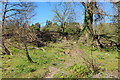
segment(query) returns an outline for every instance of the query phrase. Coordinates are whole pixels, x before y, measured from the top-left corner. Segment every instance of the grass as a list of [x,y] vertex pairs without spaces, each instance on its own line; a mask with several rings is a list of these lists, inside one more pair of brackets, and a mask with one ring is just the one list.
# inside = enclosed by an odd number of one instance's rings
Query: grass
[[[27,59],[25,55],[25,51],[22,49],[18,49],[13,47],[9,48],[10,50],[13,54],[12,56],[6,55],[3,56],[3,74],[3,78],[40,78],[45,77],[45,75],[49,73],[49,67],[51,66],[55,67],[60,70],[52,76],[55,78],[76,78],[74,77],[79,78],[87,77],[85,78],[92,77],[93,73],[93,72],[89,70],[83,62],[84,61],[81,57],[80,58],[81,54],[78,54],[79,58],[74,58],[74,59],[76,62],[73,61],[73,58],[70,56],[63,53],[64,51],[62,47],[64,47],[64,44],[62,43],[50,43],[48,46],[39,48],[37,49],[38,48],[33,49],[32,47],[34,46],[29,46],[29,53],[34,62],[37,62],[35,63],[30,63]],[[100,73],[105,73],[105,71],[111,71],[109,72],[115,71],[118,67],[118,55],[116,51],[112,51],[108,52],[104,51],[94,50],[93,53],[94,54],[93,56],[96,61],[97,64],[101,64],[98,66],[102,69],[104,69],[104,71],[101,70]],[[81,46],[83,45],[79,44],[77,45],[78,49],[82,50],[82,55],[87,58],[88,57],[90,57],[90,48],[86,46]],[[73,64],[70,66],[66,67],[66,65],[62,63],[67,62]],[[42,48],[46,51],[44,51],[40,48]],[[71,61],[68,60],[72,59]],[[104,79],[104,74],[103,77]]]
[[[100,51],[101,50],[96,50],[92,52],[94,54],[93,57],[96,61],[99,65],[100,63],[100,68],[107,70],[105,71],[111,71],[109,72],[116,71],[118,68],[118,54],[117,50],[115,51],[109,51],[109,52],[104,50]],[[83,50],[83,51],[88,53],[89,55],[90,51],[90,47],[89,49],[88,47],[79,45],[78,47]]]
[[[45,50],[45,52],[40,49],[36,49],[32,50],[30,47],[29,50],[30,55],[34,62],[38,62],[36,63],[32,63],[28,62],[28,61],[25,55],[25,51],[23,49],[19,49],[19,50],[15,48],[12,47],[10,50],[12,51],[13,55],[13,56],[4,55],[3,58],[4,56],[3,61],[3,66],[5,69],[3,71],[3,77],[8,78],[12,78],[12,77],[16,78],[21,77],[25,78],[28,77],[44,77],[46,73],[47,71],[48,73],[48,67],[51,66],[62,66],[62,64],[58,64],[64,61],[64,57],[65,58],[63,53],[61,53],[62,49],[58,48],[62,46],[58,44],[56,45],[51,43],[48,47],[43,47]],[[34,72],[35,74],[33,75],[32,73]]]
[[2,59],[0,55],[0,80],[2,77]]
[[[96,62],[94,63],[99,65],[98,66],[100,69],[99,74],[101,74],[101,78],[106,78],[106,72],[108,72],[112,73],[112,72],[117,70],[118,68],[118,55],[117,51],[111,51],[107,52],[103,50],[102,51],[98,50],[94,50],[93,52],[92,50],[93,57],[95,60]],[[79,60],[77,59],[74,60],[78,61],[80,62],[75,64],[74,64],[66,69],[64,68],[56,74],[53,76],[56,78],[67,78],[65,77],[70,78],[79,78],[77,77],[82,78],[88,78],[93,76],[94,75],[93,71],[89,70],[84,63],[81,62],[85,62],[84,61],[81,57],[80,58]],[[81,45],[82,44],[78,44],[77,48],[78,47],[81,51],[82,50],[83,53],[81,54],[80,52],[79,56],[83,55],[81,56],[83,56],[87,59],[90,60],[91,54],[90,56],[91,51],[89,47]]]

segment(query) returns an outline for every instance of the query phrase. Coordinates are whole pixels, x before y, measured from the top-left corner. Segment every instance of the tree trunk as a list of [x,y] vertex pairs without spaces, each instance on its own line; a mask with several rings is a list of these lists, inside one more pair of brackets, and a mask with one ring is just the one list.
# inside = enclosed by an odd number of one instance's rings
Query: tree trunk
[[30,61],[32,63],[34,63],[29,54],[28,49],[26,44],[24,43],[26,54],[26,56],[29,62]]
[[92,25],[93,23],[93,15],[92,6],[93,6],[92,2],[88,3],[87,1],[85,8],[85,12],[84,21],[84,27],[82,31],[82,33],[86,31],[85,35],[86,34],[87,35],[86,40],[87,38],[87,45],[89,45],[89,44],[93,39],[93,32],[94,34]]
[[[4,34],[4,25],[5,21],[6,11],[8,3],[7,1],[6,4],[5,4],[3,13],[2,20],[2,34]],[[2,46],[3,52],[2,53],[4,54],[11,55],[10,51],[8,50],[4,43],[4,37],[2,35]]]
[[98,44],[100,48],[104,48],[102,44],[100,42],[98,38],[97,40],[97,44]]
[[64,21],[61,25],[62,30],[63,34],[65,30],[65,26]]
[[98,35],[94,35],[94,39],[92,40],[96,41],[97,46],[101,47],[99,48],[104,48],[104,47],[100,41],[100,36]]
[[2,53],[7,55],[11,55],[10,51],[7,49],[4,43],[4,41],[2,41],[2,46],[3,52]]
[[83,4],[85,10],[84,21],[84,25],[80,35],[81,36],[85,30],[86,30],[89,35],[89,37],[92,37],[93,39],[93,32],[94,34],[92,25],[93,23],[93,9],[94,3],[92,2],[86,2],[86,5],[84,2],[80,2]]
[[93,35],[93,26],[92,28],[93,20],[93,3],[91,2],[92,3],[87,3],[87,5],[85,9],[85,13],[84,22],[84,27],[88,29],[87,30],[92,37]]

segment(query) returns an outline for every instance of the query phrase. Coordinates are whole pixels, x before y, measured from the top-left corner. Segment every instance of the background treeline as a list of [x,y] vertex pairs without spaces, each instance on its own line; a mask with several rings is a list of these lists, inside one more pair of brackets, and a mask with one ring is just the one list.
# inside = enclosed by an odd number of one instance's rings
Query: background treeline
[[[53,11],[55,15],[53,19],[53,21],[46,21],[46,25],[43,27],[39,26],[42,25],[38,23],[32,24],[30,27],[29,23],[30,19],[34,16],[34,10],[36,7],[34,4],[34,3],[27,2],[15,3],[4,2],[3,5],[2,10],[3,8],[2,17],[2,31],[3,29],[2,40],[3,54],[7,54],[11,55],[10,54],[9,48],[8,50],[6,46],[8,43],[12,43],[10,41],[24,44],[25,47],[28,47],[25,45],[29,44],[33,44],[38,46],[39,47],[44,45],[47,44],[43,42],[45,42],[54,41],[52,42],[60,41],[65,38],[72,40],[77,40],[83,43],[88,44],[92,40],[94,46],[98,46],[101,48],[111,48],[114,46],[120,47],[119,46],[119,28],[118,23],[119,25],[119,21],[118,16],[119,18],[119,2],[117,3],[112,3],[116,10],[114,11],[118,12],[118,14],[113,15],[113,16],[106,14],[104,13],[106,12],[101,12],[101,10],[104,11],[98,6],[97,2],[86,2],[88,3],[81,2],[84,8],[84,24],[82,25],[78,24],[80,23],[75,22],[75,18],[76,16],[74,10],[74,6],[71,6],[75,3],[68,3],[70,2],[64,3],[56,4],[53,9],[52,11]],[[105,16],[109,16],[112,17],[113,23],[105,23],[99,21],[103,19],[104,19]],[[94,25],[93,22],[97,22],[96,21],[101,23]],[[95,16],[95,17],[92,16],[96,15]],[[61,9],[60,7],[61,5]]]

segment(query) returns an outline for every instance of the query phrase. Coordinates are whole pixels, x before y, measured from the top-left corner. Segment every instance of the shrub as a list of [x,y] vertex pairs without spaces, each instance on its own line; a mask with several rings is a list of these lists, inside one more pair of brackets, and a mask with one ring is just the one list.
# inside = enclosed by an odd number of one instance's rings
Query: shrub
[[84,77],[89,75],[89,77],[92,73],[92,71],[87,68],[87,66],[82,65],[78,64],[74,64],[74,65],[69,67],[68,69],[71,71],[73,71],[74,74],[75,72],[75,76],[78,77]]

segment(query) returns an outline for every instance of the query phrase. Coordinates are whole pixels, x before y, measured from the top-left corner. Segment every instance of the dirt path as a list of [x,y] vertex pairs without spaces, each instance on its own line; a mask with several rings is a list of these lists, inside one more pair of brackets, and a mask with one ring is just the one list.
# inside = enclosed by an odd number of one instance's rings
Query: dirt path
[[53,75],[57,73],[57,72],[60,70],[54,67],[50,66],[49,68],[49,72],[48,73],[45,77],[46,78],[53,78]]
[[66,65],[65,68],[66,68],[75,64],[75,63],[79,63],[80,61],[80,55],[78,55],[84,53],[84,52],[77,48],[77,47],[76,43],[72,43],[74,44],[71,46],[70,54],[67,54],[71,56],[71,58],[65,61],[64,64]]
[[[70,66],[74,65],[75,64],[81,64],[79,63],[83,61],[81,61],[81,56],[84,56],[82,55],[87,56],[83,53],[85,52],[81,50],[77,47],[77,43],[71,43],[74,45],[70,45],[70,43],[68,42],[64,44],[66,45],[64,46],[68,46],[70,47],[64,49],[72,48],[70,50],[70,54],[65,55],[68,56],[72,56],[68,59],[66,59],[64,63],[63,62],[64,66],[65,70],[66,69]],[[53,74],[54,75],[59,71],[61,70],[59,69],[51,66],[50,65],[49,70],[48,74],[44,77],[47,78],[53,78]],[[117,75],[114,75],[118,73],[116,70],[113,74],[108,73],[104,73],[106,74],[105,77],[108,78],[118,78]],[[94,77],[92,78],[101,78],[99,77],[103,75],[100,74],[97,74],[92,76]]]
[[[68,67],[73,65],[77,62],[75,61],[79,62],[75,59],[79,59],[79,56],[77,54],[82,52],[76,47],[76,44],[74,44],[71,46],[67,41],[67,45],[64,46],[70,46],[72,48],[70,56],[71,56],[71,58],[67,60],[63,63],[65,65],[64,68],[68,68]],[[59,69],[51,66],[49,67],[49,71],[46,75],[45,78],[53,78],[53,74],[54,75],[59,71],[61,71]],[[66,43],[65,42],[65,44],[66,44]]]

